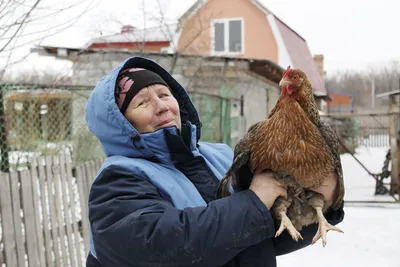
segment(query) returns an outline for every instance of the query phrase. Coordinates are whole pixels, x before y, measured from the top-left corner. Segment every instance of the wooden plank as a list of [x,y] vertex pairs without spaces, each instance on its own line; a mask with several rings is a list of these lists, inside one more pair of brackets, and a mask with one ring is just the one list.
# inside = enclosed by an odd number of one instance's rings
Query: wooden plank
[[54,263],[52,255],[52,242],[50,234],[49,224],[50,213],[49,215],[48,205],[49,201],[48,200],[49,192],[51,192],[49,188],[46,188],[46,174],[44,168],[45,160],[42,156],[37,159],[37,168],[39,175],[39,177],[41,204],[43,218],[44,244],[46,256],[46,262],[45,266],[49,267],[54,266]]
[[62,205],[61,201],[62,195],[62,186],[61,182],[60,169],[59,160],[57,156],[53,156],[53,160],[52,169],[54,179],[55,191],[57,196],[55,200],[56,208],[56,213],[58,229],[60,239],[62,260],[63,260],[63,265],[61,266],[68,266],[68,254],[67,248],[65,244],[66,240],[65,239],[65,230],[64,225]]
[[15,238],[15,232],[13,218],[10,214],[12,214],[12,199],[11,194],[10,181],[8,173],[0,173],[0,209],[2,221],[1,225],[2,227],[3,241],[4,245],[5,259],[6,266],[17,266],[17,250]]
[[[72,172],[72,160],[69,156],[66,159],[66,168],[67,182],[68,188],[71,204],[72,219],[75,245],[77,254],[77,266],[81,266],[84,267],[85,265],[82,261],[82,257],[80,241],[80,235],[78,223],[76,215],[75,202],[77,198],[76,193],[72,184],[73,179]],[[74,180],[77,181],[77,179]]]
[[94,168],[96,171],[100,168],[100,164],[98,159],[95,159],[93,160]]
[[105,159],[99,158],[101,159],[97,159],[95,160],[96,164],[96,174],[97,174],[101,167],[104,160]]
[[35,223],[35,216],[33,203],[32,188],[30,173],[27,169],[23,171],[19,172],[19,177],[21,188],[23,209],[25,230],[25,237],[27,246],[28,262],[29,267],[35,267],[40,266],[39,262],[39,258],[37,250],[38,245],[37,242],[37,235]]
[[95,178],[97,172],[94,159],[93,161],[92,159],[91,161],[89,161],[87,166],[89,167],[89,175],[87,176],[88,188],[88,196],[89,196],[92,183]]
[[18,266],[25,266],[25,248],[23,235],[22,231],[21,208],[19,188],[18,179],[18,174],[15,172],[10,172],[10,180],[12,200],[13,218],[15,232],[15,236],[17,251],[17,256]]
[[47,184],[48,194],[49,206],[51,226],[52,236],[53,249],[55,257],[55,266],[62,266],[61,252],[61,248],[59,236],[57,229],[56,208],[55,199],[59,198],[58,197],[57,192],[54,181],[52,170],[52,156],[46,156],[45,161]]
[[[2,265],[6,263],[5,262],[4,256],[5,252],[4,249],[0,249],[0,266],[4,266]],[[2,240],[2,238],[0,238],[0,247],[3,247],[4,246]],[[1,210],[0,212],[0,219],[1,217]],[[1,228],[1,221],[0,223],[0,230]]]
[[91,175],[88,182],[89,182],[89,191],[90,193],[90,189],[93,181],[95,177],[97,172],[95,164],[95,161],[93,160],[89,162],[90,169],[91,173]]
[[89,251],[89,247],[90,241],[89,230],[88,209],[88,203],[86,199],[85,184],[84,177],[83,177],[85,169],[83,165],[80,165],[76,167],[76,179],[78,188],[80,204],[81,206],[81,215],[83,234],[85,250],[86,255]]
[[81,174],[80,178],[82,182],[83,195],[82,196],[86,204],[87,202],[88,204],[88,192],[89,192],[87,180],[88,178],[87,179],[88,174],[87,173],[86,167],[83,163],[81,166],[80,164],[80,174]]
[[395,89],[397,90],[394,90],[387,92],[379,94],[376,95],[377,98],[381,98],[389,96],[393,97],[394,96],[400,94],[400,89]]
[[67,176],[65,163],[65,156],[61,153],[59,157],[60,174],[61,182],[61,187],[64,213],[66,224],[67,235],[69,256],[70,266],[76,266],[76,254],[75,250],[76,246],[73,241],[72,221],[70,212],[71,206],[75,205],[73,202],[74,200],[69,196],[70,204],[68,202],[68,193],[70,193],[68,187],[68,183],[69,177]]
[[92,181],[94,178],[94,170],[93,161],[90,161],[85,163],[86,174],[87,192],[87,196],[89,195],[92,182]]
[[[42,211],[41,212],[40,201],[38,190],[41,190],[39,181],[38,177],[38,173],[37,164],[36,158],[33,158],[30,162],[31,168],[30,173],[32,186],[33,204],[34,208],[35,226],[36,231],[37,235],[37,247],[39,259],[39,266],[46,266],[45,253],[43,233],[42,224],[40,218],[41,213],[43,218],[47,214]],[[42,191],[41,192],[42,195]]]

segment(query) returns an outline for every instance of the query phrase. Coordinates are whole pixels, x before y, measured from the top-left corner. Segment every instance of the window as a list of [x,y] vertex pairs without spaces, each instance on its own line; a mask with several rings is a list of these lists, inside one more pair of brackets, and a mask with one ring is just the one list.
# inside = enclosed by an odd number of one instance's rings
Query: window
[[218,19],[212,21],[211,34],[212,38],[211,39],[212,54],[240,54],[244,52],[244,20],[240,18],[238,19]]

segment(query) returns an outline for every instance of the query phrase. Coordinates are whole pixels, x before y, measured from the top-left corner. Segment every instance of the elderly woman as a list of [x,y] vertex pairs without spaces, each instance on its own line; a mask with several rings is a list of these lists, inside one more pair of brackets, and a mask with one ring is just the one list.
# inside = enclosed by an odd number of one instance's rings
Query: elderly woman
[[[232,150],[226,145],[200,142],[201,125],[198,114],[184,88],[166,71],[156,63],[145,58],[135,57],[126,60],[100,80],[89,98],[86,110],[86,118],[89,128],[99,139],[107,156],[92,184],[89,197],[89,216],[91,232],[91,250],[87,259],[87,266],[119,266],[276,266],[276,256],[296,250],[309,245],[316,230],[315,225],[304,228],[301,233],[304,239],[298,242],[293,241],[286,233],[274,239],[276,229],[269,210],[278,196],[286,197],[286,191],[270,174],[261,172],[254,175],[250,188],[222,199],[216,199],[216,192],[220,181],[232,162],[233,156]],[[331,224],[338,224],[343,218],[343,209],[326,215]],[[328,198],[334,190],[334,183],[322,192]]]

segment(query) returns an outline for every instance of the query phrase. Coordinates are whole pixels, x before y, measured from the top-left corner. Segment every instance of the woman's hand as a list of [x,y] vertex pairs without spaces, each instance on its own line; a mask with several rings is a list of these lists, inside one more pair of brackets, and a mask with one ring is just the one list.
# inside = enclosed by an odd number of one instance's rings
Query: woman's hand
[[254,175],[251,183],[249,189],[253,191],[267,207],[269,209],[271,208],[275,201],[277,197],[281,196],[287,199],[287,194],[286,187],[274,178],[273,172],[262,172],[257,170]]
[[316,188],[311,188],[312,191],[322,194],[326,203],[325,205],[326,207],[330,207],[334,201],[336,197],[336,190],[338,179],[338,177],[335,171],[334,171],[331,176],[326,179],[322,185]]

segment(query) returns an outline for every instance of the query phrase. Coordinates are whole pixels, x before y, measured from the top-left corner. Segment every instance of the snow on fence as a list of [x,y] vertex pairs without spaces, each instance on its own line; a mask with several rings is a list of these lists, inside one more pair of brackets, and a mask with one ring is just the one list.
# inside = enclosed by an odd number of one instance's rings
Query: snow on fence
[[60,155],[35,158],[30,161],[30,169],[0,174],[0,266],[12,267],[17,266],[39,267],[62,266],[80,267],[85,265],[85,261],[89,248],[89,229],[87,204],[89,188],[94,177],[103,160],[93,160],[77,166],[73,166],[70,156]]

